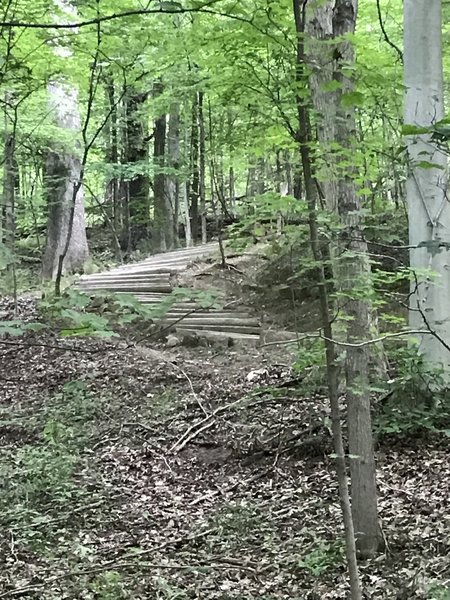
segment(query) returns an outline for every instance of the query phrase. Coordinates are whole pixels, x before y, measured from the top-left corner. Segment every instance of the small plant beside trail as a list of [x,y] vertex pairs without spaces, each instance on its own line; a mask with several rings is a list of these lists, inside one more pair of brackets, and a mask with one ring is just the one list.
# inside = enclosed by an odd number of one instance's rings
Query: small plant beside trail
[[395,366],[395,377],[384,386],[385,394],[381,393],[382,405],[379,409],[376,422],[376,428],[380,434],[405,436],[424,435],[439,435],[450,436],[450,391],[441,368],[433,366],[426,362],[413,346],[409,349],[399,349],[392,355]]
[[218,307],[217,295],[212,291],[196,290],[177,288],[157,305],[147,305],[140,302],[131,294],[102,292],[85,294],[74,289],[69,289],[59,296],[50,295],[38,302],[39,319],[28,322],[18,319],[0,319],[0,335],[20,336],[28,332],[38,332],[48,329],[63,337],[117,337],[135,333],[142,337],[158,338],[159,330],[164,327],[158,323],[166,314],[174,304],[188,299],[196,302],[199,308]]

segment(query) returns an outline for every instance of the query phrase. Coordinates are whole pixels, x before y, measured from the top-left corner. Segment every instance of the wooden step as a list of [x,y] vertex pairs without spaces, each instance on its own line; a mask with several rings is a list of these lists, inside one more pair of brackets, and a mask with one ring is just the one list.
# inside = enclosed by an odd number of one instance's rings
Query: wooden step
[[[232,333],[250,335],[260,336],[260,326],[254,326],[242,325],[238,326],[218,324],[213,322],[209,323],[198,324],[198,323],[186,320],[182,320],[175,324],[175,330],[184,330],[195,331],[199,335],[204,331],[209,331],[226,334],[227,333]],[[166,323],[166,321],[162,321],[162,323]]]
[[176,332],[182,340],[184,335],[194,336],[214,342],[222,343],[228,345],[230,341],[233,344],[246,346],[255,348],[260,345],[260,336],[251,334],[243,334],[231,332],[227,333],[215,331],[205,330],[198,332],[192,329],[186,329],[177,327]]
[[155,282],[159,283],[162,282],[166,283],[170,281],[170,274],[146,274],[142,275],[132,274],[124,274],[120,276],[116,275],[106,275],[95,277],[79,282],[80,287],[94,283],[107,283],[140,282]]
[[93,292],[96,291],[105,290],[113,292],[119,291],[131,293],[136,292],[168,292],[172,291],[172,287],[168,284],[160,283],[162,284],[145,284],[147,283],[138,284],[128,283],[124,282],[123,284],[95,283],[87,283],[80,289],[84,292],[89,291]]
[[187,315],[191,319],[214,318],[215,316],[226,319],[239,319],[244,320],[248,322],[253,321],[251,317],[248,313],[238,312],[223,312],[211,310],[212,311],[196,310],[195,312],[187,311],[184,309],[180,309],[171,307],[165,314],[164,317],[166,319],[175,318],[179,318],[183,315]]
[[[205,316],[199,316],[194,319],[192,315],[188,315],[182,320],[186,323],[195,322],[195,326],[199,326],[203,324],[213,324],[219,326],[232,326],[239,327],[248,325],[254,328],[259,328],[260,326],[258,321],[254,319],[225,318],[223,318],[219,315],[217,316],[213,314]],[[169,323],[174,320],[163,317],[163,320]]]

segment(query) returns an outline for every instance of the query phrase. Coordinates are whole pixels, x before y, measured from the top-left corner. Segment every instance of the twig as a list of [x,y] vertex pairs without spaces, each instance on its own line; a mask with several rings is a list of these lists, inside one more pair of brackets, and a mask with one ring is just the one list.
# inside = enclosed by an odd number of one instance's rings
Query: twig
[[382,17],[381,11],[380,0],[376,0],[377,9],[379,24],[385,40],[387,44],[393,48],[396,52],[399,58],[400,62],[403,62],[403,54],[399,47],[393,42],[392,42],[387,33]]
[[224,406],[219,407],[208,416],[189,427],[177,442],[171,447],[170,452],[180,452],[185,446],[202,432],[212,426],[215,417],[219,414],[228,410],[246,399],[244,397]]
[[[437,337],[437,334],[429,329],[425,330],[408,330],[399,332],[389,333],[374,339],[354,343],[338,341],[337,339],[332,340],[335,345],[346,347],[358,348],[382,342],[388,339],[412,335],[419,335],[428,334]],[[325,341],[330,341],[330,339],[325,336],[320,332],[312,334],[306,334],[294,339],[263,343],[262,347],[278,345],[284,345],[298,343],[307,339],[321,339]]]
[[177,365],[173,362],[163,357],[163,360],[179,371],[186,379],[190,387],[192,394],[200,408],[208,419],[210,415],[203,405],[198,395],[195,391],[192,381],[186,372],[181,367]]
[[106,498],[99,501],[92,503],[88,505],[84,505],[74,508],[70,509],[70,515],[64,515],[39,522],[34,521],[23,525],[18,524],[14,524],[7,526],[10,531],[15,531],[19,530],[23,528],[27,528],[27,529],[36,527],[52,525],[56,523],[62,522],[70,517],[74,514],[87,511],[101,506],[106,503]]
[[249,478],[243,481],[240,480],[231,485],[224,489],[219,489],[208,492],[197,498],[189,503],[189,506],[195,506],[199,504],[208,498],[212,498],[218,495],[224,495],[234,490],[242,485],[247,485],[253,483],[258,480],[262,478],[272,471],[274,470],[271,466],[268,470],[261,472],[257,473]]
[[93,349],[80,348],[68,346],[54,345],[46,343],[28,342],[16,342],[8,340],[4,340],[0,339],[0,344],[9,346],[34,347],[40,347],[52,349],[62,351],[69,351],[73,352],[93,354],[101,352],[104,352],[105,348]]
[[[135,563],[131,563],[130,559],[148,555],[159,550],[159,551],[173,544],[177,545],[180,543],[193,541],[217,531],[215,527],[197,534],[168,541],[157,548],[144,549],[133,552],[126,556],[121,560],[113,559],[106,561],[97,567],[92,567],[87,569],[83,569],[49,577],[43,579],[42,583],[32,586],[25,586],[4,592],[0,594],[0,598],[9,598],[31,592],[40,591],[43,587],[61,580],[73,577],[78,577],[102,571],[110,567],[131,566],[135,566]],[[163,564],[154,564],[154,568],[192,568],[192,566],[183,565]],[[146,563],[147,567],[151,565]]]

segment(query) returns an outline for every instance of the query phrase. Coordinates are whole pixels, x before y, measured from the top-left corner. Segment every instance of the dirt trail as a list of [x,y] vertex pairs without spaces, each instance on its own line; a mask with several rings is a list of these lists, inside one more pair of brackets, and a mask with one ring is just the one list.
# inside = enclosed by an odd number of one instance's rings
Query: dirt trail
[[[295,374],[290,367],[293,357],[280,350],[196,348],[126,347],[124,343],[89,340],[62,340],[47,333],[32,333],[0,343],[1,376],[0,415],[0,460],[3,484],[0,493],[0,598],[134,600],[154,598],[209,599],[345,599],[347,590],[343,555],[341,522],[327,422],[328,410],[326,397],[312,394],[308,374]],[[449,577],[447,501],[450,490],[447,446],[418,443],[414,448],[381,448],[378,457],[380,506],[389,553],[363,565],[363,581],[369,597],[377,599],[425,599],[434,580]]]

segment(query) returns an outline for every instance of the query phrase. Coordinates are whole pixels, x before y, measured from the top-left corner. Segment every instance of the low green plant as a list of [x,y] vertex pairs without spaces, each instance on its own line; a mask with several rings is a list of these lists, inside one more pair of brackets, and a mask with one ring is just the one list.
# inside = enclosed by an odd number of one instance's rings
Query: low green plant
[[306,213],[306,205],[291,196],[282,196],[281,194],[271,191],[257,196],[241,204],[238,209],[238,220],[227,228],[227,236],[232,246],[237,249],[243,249],[249,244],[262,239],[279,238],[279,217],[286,221]]
[[450,390],[447,385],[441,368],[426,363],[416,348],[404,348],[397,351],[395,356],[396,376],[388,384],[387,397],[376,418],[375,426],[380,434],[410,434],[422,432],[450,434]]
[[436,585],[429,588],[428,596],[429,600],[450,600],[450,587],[442,585]]
[[78,487],[73,477],[80,456],[71,442],[72,431],[63,424],[57,421],[49,421],[45,426],[41,434],[41,442],[37,444],[27,444],[14,451],[9,452],[4,458],[0,471],[2,482],[2,492],[0,496],[0,503],[3,507],[3,512],[9,512],[13,509],[13,513],[23,512],[32,514],[37,509],[52,505],[64,505],[70,502],[78,492]]
[[306,570],[315,577],[319,577],[329,569],[342,562],[344,554],[344,545],[342,541],[338,540],[330,543],[321,542],[319,546],[301,558],[297,563],[298,567]]
[[325,350],[323,340],[306,340],[302,341],[301,346],[298,351],[293,367],[294,372],[304,377],[301,386],[303,394],[314,393],[323,387],[325,380]]
[[264,528],[264,519],[257,507],[246,503],[240,503],[238,504],[230,504],[226,506],[213,518],[215,526],[221,531],[221,535],[230,536],[236,535],[243,536],[253,533],[255,531],[262,531]]
[[160,600],[184,600],[188,598],[187,594],[182,590],[170,584],[166,579],[162,577],[158,577],[155,581],[156,585],[156,598]]
[[96,577],[90,586],[92,592],[94,592],[96,600],[127,600],[131,598],[130,594],[125,589],[124,583],[121,574],[116,571],[105,571],[105,572]]
[[89,294],[70,288],[59,296],[49,294],[40,303],[39,307],[43,317],[59,330],[61,336],[90,336],[109,337],[118,336],[120,329],[137,323],[141,331],[163,318],[174,304],[187,299],[196,301],[200,308],[209,308],[218,306],[216,294],[210,291],[192,290],[181,288],[176,288],[161,302],[157,304],[144,304],[140,302],[131,294],[102,291],[95,294]]
[[56,523],[64,514],[69,514],[71,505],[87,498],[92,501],[93,492],[85,489],[78,480],[77,474],[85,459],[84,450],[87,439],[92,433],[99,407],[99,403],[90,391],[86,382],[75,380],[64,385],[61,391],[46,399],[38,410],[28,416],[23,410],[8,415],[8,420],[1,418],[1,424],[13,432],[19,427],[24,441],[20,447],[15,443],[3,447],[0,474],[2,485],[0,492],[0,521],[11,527],[18,527],[17,539],[36,548],[51,534],[51,527],[45,528],[45,524],[54,522],[53,512],[57,514]]

